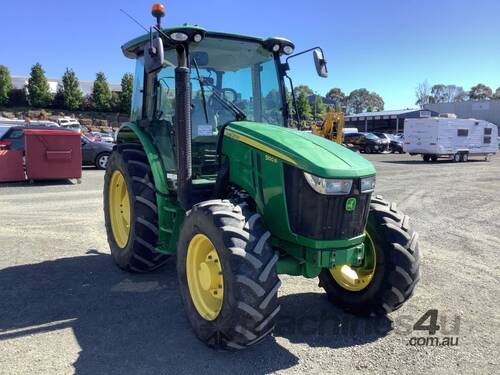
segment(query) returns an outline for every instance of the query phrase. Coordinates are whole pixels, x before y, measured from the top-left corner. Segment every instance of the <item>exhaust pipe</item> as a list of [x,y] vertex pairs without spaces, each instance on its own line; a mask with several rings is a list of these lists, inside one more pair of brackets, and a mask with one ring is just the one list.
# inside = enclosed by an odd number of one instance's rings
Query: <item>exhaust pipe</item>
[[176,99],[175,114],[176,147],[178,176],[177,177],[177,198],[181,206],[185,211],[192,207],[191,197],[192,181],[192,166],[191,143],[191,103],[190,80],[190,70],[188,64],[188,57],[185,47],[179,46],[177,50],[179,64],[175,71],[175,95]]

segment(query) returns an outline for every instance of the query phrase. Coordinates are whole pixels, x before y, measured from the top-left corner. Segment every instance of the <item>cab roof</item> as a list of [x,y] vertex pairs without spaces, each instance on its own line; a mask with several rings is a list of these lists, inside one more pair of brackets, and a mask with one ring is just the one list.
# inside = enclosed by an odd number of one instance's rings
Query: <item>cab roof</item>
[[[225,33],[221,32],[212,31],[208,31],[196,25],[192,25],[184,24],[185,25],[170,27],[172,28],[162,28],[162,32],[168,35],[175,31],[185,29],[198,30],[204,33],[206,37],[213,37],[243,40],[260,43],[264,43],[264,39],[257,37],[238,34]],[[121,46],[123,52],[125,56],[129,58],[134,59],[143,52],[143,47],[146,42],[149,41],[149,32],[133,39]]]

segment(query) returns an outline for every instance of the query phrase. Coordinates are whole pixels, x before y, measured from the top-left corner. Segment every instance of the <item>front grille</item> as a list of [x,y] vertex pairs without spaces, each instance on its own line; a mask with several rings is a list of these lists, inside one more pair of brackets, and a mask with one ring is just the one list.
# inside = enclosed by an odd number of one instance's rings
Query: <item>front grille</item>
[[[360,179],[355,179],[350,195],[326,195],[320,194],[313,190],[306,181],[302,171],[294,167],[285,164],[285,188],[289,222],[292,232],[316,240],[339,240],[348,239],[362,234],[367,221],[371,194],[360,194]],[[345,210],[346,200],[351,197],[356,197],[356,208],[352,211]]]

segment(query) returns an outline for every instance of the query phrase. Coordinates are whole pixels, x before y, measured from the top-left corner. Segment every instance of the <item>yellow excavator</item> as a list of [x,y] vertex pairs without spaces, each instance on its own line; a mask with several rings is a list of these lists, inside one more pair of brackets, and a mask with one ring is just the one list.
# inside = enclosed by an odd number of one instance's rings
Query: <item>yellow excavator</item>
[[313,134],[329,139],[339,144],[343,144],[343,131],[345,122],[344,118],[344,114],[341,112],[333,112],[331,110],[325,113],[323,123],[320,125],[312,125],[311,129]]

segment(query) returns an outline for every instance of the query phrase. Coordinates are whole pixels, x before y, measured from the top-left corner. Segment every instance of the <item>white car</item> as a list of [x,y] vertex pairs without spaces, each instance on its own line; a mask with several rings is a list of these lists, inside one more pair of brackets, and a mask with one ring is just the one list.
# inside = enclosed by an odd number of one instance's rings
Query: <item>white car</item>
[[77,119],[66,116],[57,119],[57,123],[62,127],[67,128],[78,130],[81,130],[81,125]]

